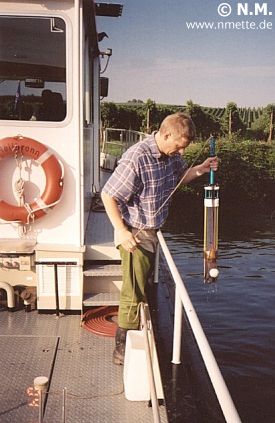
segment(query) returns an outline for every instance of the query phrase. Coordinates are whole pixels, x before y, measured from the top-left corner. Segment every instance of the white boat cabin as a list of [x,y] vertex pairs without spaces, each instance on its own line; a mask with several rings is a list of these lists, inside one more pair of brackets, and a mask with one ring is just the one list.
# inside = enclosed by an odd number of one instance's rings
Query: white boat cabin
[[[55,308],[55,296],[53,284],[55,266],[51,263],[57,263],[59,283],[60,308],[81,310],[83,297],[83,265],[86,246],[85,237],[92,197],[100,190],[100,100],[106,84],[106,78],[100,78],[100,59],[106,55],[110,55],[112,51],[100,52],[96,24],[96,16],[120,17],[122,5],[95,3],[91,0],[37,1],[6,1],[0,0],[0,222],[0,284],[31,286],[38,288],[38,308]],[[43,298],[47,300],[44,306]]]

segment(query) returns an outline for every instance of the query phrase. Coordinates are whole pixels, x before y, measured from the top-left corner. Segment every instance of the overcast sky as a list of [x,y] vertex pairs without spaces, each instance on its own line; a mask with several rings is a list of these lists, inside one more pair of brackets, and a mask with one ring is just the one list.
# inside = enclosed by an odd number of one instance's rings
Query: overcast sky
[[[110,77],[108,101],[123,102],[134,98],[145,101],[150,98],[158,103],[175,104],[185,104],[188,99],[205,106],[223,107],[230,101],[236,102],[239,107],[265,106],[270,103],[275,103],[275,2],[259,3],[255,11],[255,1],[242,2],[240,10],[236,1],[221,2],[212,0],[122,0],[123,8],[122,16],[118,18],[97,17],[98,32],[104,31],[109,35],[100,44],[100,49],[112,48],[114,52],[104,76]],[[233,22],[240,29],[187,29],[187,23],[208,22],[214,26],[229,24]],[[252,25],[256,28],[260,25],[263,29],[249,29]],[[220,15],[230,13],[231,7],[231,14],[226,17]],[[111,0],[107,2],[120,3]]]

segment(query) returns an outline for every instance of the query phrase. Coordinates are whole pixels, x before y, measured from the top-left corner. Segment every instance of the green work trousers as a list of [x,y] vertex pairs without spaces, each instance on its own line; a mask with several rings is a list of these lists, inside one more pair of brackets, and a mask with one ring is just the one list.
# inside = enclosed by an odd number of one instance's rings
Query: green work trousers
[[118,317],[118,326],[125,329],[139,329],[139,311],[138,307],[139,303],[146,301],[145,288],[147,281],[153,270],[155,253],[146,250],[139,246],[136,249],[133,253],[128,253],[121,245],[119,247],[122,263],[121,262],[123,278],[122,288],[120,294],[120,301]]

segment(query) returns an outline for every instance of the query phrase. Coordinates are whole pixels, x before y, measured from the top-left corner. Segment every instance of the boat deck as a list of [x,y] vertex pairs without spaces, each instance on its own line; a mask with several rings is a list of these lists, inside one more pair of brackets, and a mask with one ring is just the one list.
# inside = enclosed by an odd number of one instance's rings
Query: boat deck
[[[23,423],[34,423],[38,421],[38,407],[37,400],[32,396],[34,379],[39,376],[45,376],[49,378],[48,394],[45,399],[44,423],[62,422],[62,391],[66,387],[66,423],[114,422],[153,422],[152,408],[148,406],[148,401],[128,401],[124,396],[123,375],[123,367],[114,365],[112,361],[112,352],[114,345],[114,338],[96,335],[81,327],[80,315],[66,315],[58,318],[54,315],[39,314],[35,311],[27,313],[22,310],[12,313],[0,308],[0,351],[1,373],[0,404],[0,423],[18,422]],[[165,406],[159,406],[161,422],[167,422]]]
[[[34,378],[45,375],[49,380],[48,392],[45,397],[44,423],[54,423],[58,422],[75,423],[134,422],[153,422],[153,412],[147,401],[130,401],[125,398],[123,379],[123,367],[112,364],[112,354],[114,346],[114,338],[94,334],[82,327],[80,315],[68,314],[58,317],[54,314],[39,314],[36,310],[27,313],[23,310],[11,312],[0,306],[0,365],[2,377],[0,391],[0,423],[18,422],[23,423],[37,423],[39,414],[38,399],[32,395]],[[93,257],[91,263],[97,258],[96,264],[84,269],[84,275],[108,277],[105,267],[100,265],[101,260],[108,259],[108,272],[119,277],[121,272],[116,260],[120,258],[113,244],[113,230],[105,212],[91,211],[86,232],[86,245],[91,247]],[[66,419],[62,418],[62,397],[64,388],[66,388]],[[167,422],[166,406],[159,406],[161,422]]]

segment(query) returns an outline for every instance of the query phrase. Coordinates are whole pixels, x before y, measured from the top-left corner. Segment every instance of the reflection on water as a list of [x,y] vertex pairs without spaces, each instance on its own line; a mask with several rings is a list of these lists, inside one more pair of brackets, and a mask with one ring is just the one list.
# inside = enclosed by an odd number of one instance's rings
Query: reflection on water
[[185,228],[167,228],[165,232],[165,238],[175,261],[182,276],[206,334],[222,371],[236,406],[244,423],[275,423],[275,403],[274,399],[275,385],[275,251],[275,222],[269,219],[252,222],[242,222],[238,220],[236,227],[220,232],[219,249],[219,263],[220,275],[217,283],[210,285],[203,284],[203,241],[195,230],[191,233]]

